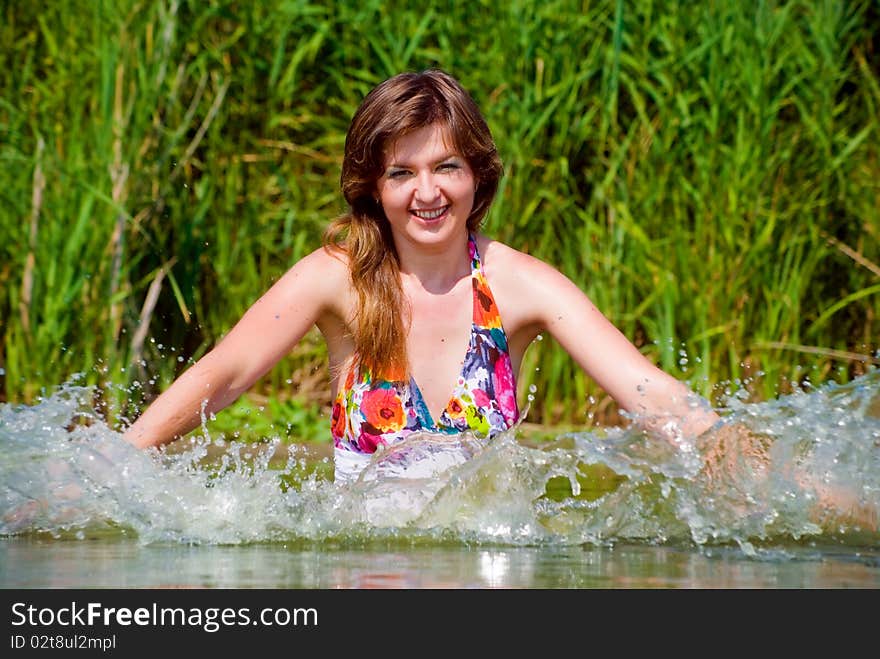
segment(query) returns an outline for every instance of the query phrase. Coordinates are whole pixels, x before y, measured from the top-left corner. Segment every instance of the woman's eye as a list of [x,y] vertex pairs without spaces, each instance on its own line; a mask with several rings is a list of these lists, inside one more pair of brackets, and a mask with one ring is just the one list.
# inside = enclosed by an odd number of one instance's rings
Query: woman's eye
[[453,171],[459,169],[459,166],[455,163],[442,163],[439,168],[440,171]]
[[407,174],[407,170],[392,170],[387,174],[388,178],[393,179],[397,179],[401,178]]

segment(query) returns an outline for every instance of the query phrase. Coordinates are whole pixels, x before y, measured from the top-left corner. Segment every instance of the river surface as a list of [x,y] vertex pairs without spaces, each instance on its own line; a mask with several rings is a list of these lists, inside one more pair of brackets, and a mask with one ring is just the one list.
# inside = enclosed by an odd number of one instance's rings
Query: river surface
[[451,439],[422,435],[377,455],[357,482],[335,484],[330,456],[314,443],[286,445],[275,439],[252,445],[205,438],[178,443],[168,450],[138,451],[128,446],[93,407],[94,390],[66,384],[33,405],[0,405],[0,588],[735,588],[877,588],[880,584],[880,536],[876,524],[880,500],[880,371],[873,370],[846,385],[828,384],[756,404],[731,399],[721,411],[725,425],[698,438],[659,439],[642,431],[613,428],[562,434],[541,443],[524,441],[515,429],[488,442],[467,435]]

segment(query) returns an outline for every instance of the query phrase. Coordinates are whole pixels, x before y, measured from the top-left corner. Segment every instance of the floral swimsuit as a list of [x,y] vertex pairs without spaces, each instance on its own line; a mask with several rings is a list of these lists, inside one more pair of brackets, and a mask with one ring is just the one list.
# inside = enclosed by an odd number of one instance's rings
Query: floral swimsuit
[[390,381],[373,376],[369,369],[360,367],[355,360],[336,398],[332,414],[332,433],[336,449],[338,472],[340,459],[353,458],[352,451],[368,458],[380,445],[387,446],[399,442],[415,431],[452,434],[468,431],[486,437],[491,437],[515,424],[518,416],[515,381],[506,338],[495,302],[485,277],[474,237],[469,235],[469,251],[471,260],[473,293],[473,319],[469,344],[452,397],[438,419],[434,420],[413,377],[406,381]]

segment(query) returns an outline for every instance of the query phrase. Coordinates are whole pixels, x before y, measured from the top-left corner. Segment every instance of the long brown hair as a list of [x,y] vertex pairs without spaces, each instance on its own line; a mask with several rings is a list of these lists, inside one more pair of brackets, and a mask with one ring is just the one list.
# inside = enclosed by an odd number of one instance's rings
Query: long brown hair
[[474,205],[467,221],[468,231],[474,231],[480,226],[496,193],[503,168],[488,126],[474,101],[455,78],[440,70],[431,69],[418,73],[403,73],[386,80],[370,91],[353,117],[346,139],[341,178],[342,191],[349,207],[348,212],[331,223],[324,236],[325,247],[337,246],[347,254],[351,280],[358,297],[354,329],[355,348],[362,364],[376,373],[401,375],[408,371],[405,320],[408,315],[400,279],[398,258],[388,220],[376,198],[378,181],[383,172],[385,151],[394,141],[411,132],[436,123],[445,127],[456,149],[468,163],[476,178]]

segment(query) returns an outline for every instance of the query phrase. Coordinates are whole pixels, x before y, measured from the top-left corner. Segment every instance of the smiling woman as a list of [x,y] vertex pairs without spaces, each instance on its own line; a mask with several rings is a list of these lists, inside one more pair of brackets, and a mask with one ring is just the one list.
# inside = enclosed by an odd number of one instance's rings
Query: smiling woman
[[314,325],[327,342],[335,400],[331,430],[335,444],[337,481],[349,481],[360,473],[377,451],[402,442],[415,433],[449,436],[468,432],[489,439],[512,427],[519,419],[515,381],[526,350],[540,332],[548,331],[583,369],[641,424],[676,442],[704,432],[720,419],[681,382],[655,367],[613,326],[580,289],[554,267],[478,232],[496,192],[503,169],[489,128],[470,96],[454,78],[438,69],[397,75],[371,90],[354,116],[347,137],[341,179],[349,211],[328,226],[324,246],[299,261],[246,312],[224,339],[161,395],[127,431],[126,439],[140,447],[161,445],[192,430],[202,418],[230,404],[290,351]]
[[449,233],[466,224],[473,208],[476,184],[474,174],[466,160],[455,152],[447,127],[440,124],[432,124],[400,138],[394,142],[385,157],[388,164],[378,183],[378,200],[391,226],[406,237],[410,233],[430,231],[435,234],[444,230]]

